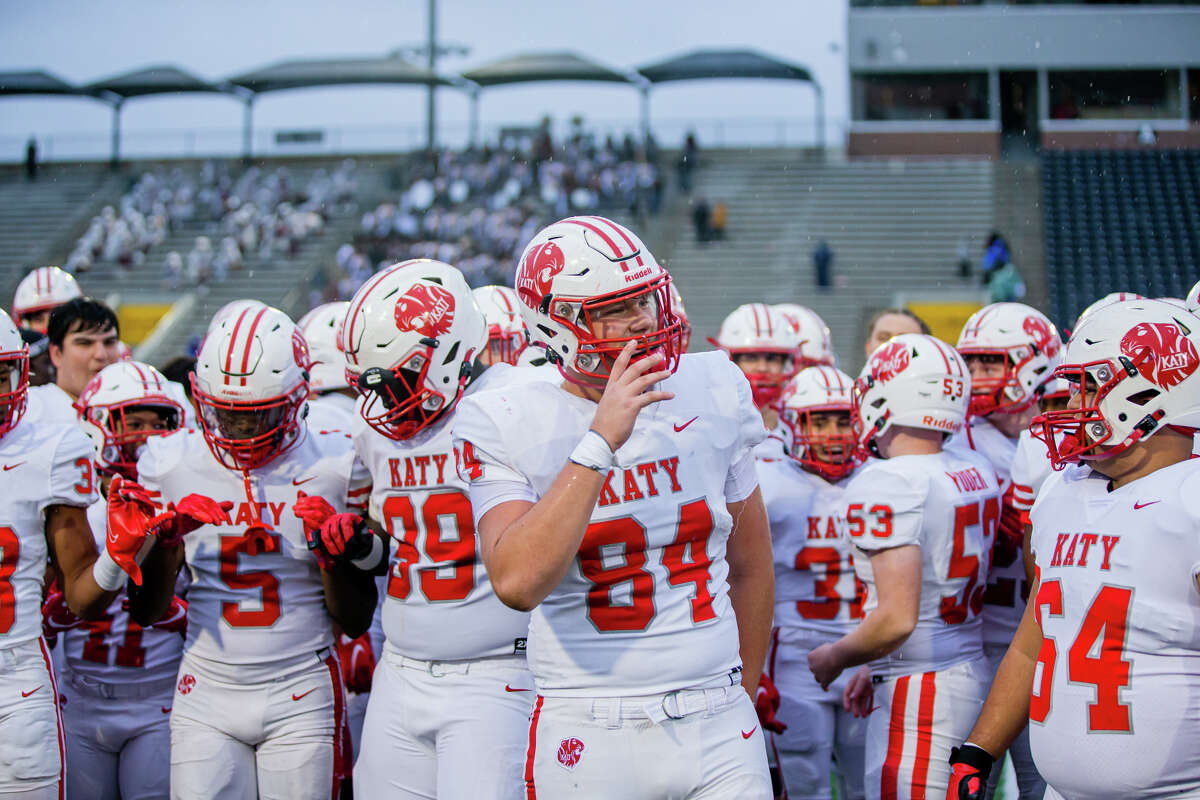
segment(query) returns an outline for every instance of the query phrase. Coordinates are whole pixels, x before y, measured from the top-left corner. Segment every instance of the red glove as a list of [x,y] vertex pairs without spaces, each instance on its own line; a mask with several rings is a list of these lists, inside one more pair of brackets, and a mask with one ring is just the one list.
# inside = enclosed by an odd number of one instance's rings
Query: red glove
[[233,508],[233,503],[229,501],[219,503],[205,496],[193,493],[186,496],[177,503],[169,503],[166,510],[151,520],[152,531],[157,535],[159,543],[167,547],[172,547],[181,543],[186,535],[207,524],[218,524],[227,519],[227,512]]
[[946,796],[947,800],[983,800],[987,793],[987,785],[989,774],[996,760],[988,752],[974,745],[965,744],[958,747],[952,748],[949,760],[952,770]]
[[321,547],[320,534],[321,527],[329,519],[337,514],[336,509],[323,498],[319,496],[309,496],[300,490],[297,500],[293,505],[293,512],[302,522],[308,548],[313,554],[321,569],[328,570],[334,567],[336,561]]
[[115,475],[109,486],[107,497],[107,528],[105,548],[109,556],[136,584],[141,585],[141,572],[137,559],[148,539],[155,510],[154,506],[147,491],[135,482],[123,479],[121,475]]
[[764,672],[760,677],[755,697],[755,708],[761,725],[763,729],[780,735],[787,729],[787,725],[774,717],[780,706],[781,697],[771,678]]
[[43,624],[43,632],[47,639],[53,639],[59,632],[86,625],[86,621],[75,615],[68,607],[63,593],[55,589],[50,592],[42,606]]
[[334,561],[351,561],[364,558],[370,554],[375,536],[366,526],[362,517],[353,513],[340,513],[332,516],[327,519],[316,536],[309,539],[309,549],[321,554]]
[[365,634],[352,640],[344,634],[338,636],[337,648],[345,686],[348,691],[360,694],[371,691],[373,673],[376,661],[369,634]]

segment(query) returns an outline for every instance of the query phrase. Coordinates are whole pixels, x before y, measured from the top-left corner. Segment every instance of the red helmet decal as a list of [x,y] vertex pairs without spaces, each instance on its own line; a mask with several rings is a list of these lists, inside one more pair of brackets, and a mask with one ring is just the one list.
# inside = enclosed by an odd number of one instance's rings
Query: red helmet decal
[[573,737],[563,739],[560,743],[557,754],[557,758],[560,764],[568,769],[573,769],[579,762],[585,747],[584,743],[580,739]]
[[1059,351],[1061,344],[1057,336],[1053,334],[1048,323],[1044,319],[1034,316],[1027,316],[1022,326],[1025,333],[1031,337],[1038,348],[1048,356],[1052,357]]
[[532,308],[536,307],[550,290],[553,278],[565,268],[565,256],[557,244],[551,241],[530,250],[522,262],[516,277],[516,290],[522,301]]
[[396,327],[403,332],[417,331],[428,337],[435,337],[449,332],[453,322],[455,305],[453,293],[435,284],[417,283],[397,299],[394,314]]
[[907,346],[901,342],[891,342],[882,346],[872,357],[870,361],[870,374],[881,383],[885,383],[891,380],[906,369],[910,362],[910,355]]
[[1139,365],[1139,369],[1148,370],[1148,379],[1163,389],[1169,389],[1179,384],[1192,375],[1200,365],[1200,357],[1193,343],[1175,323],[1140,323],[1126,332],[1120,343],[1121,352],[1136,361],[1149,351],[1151,358],[1148,362]]
[[311,370],[311,361],[308,346],[306,340],[299,330],[297,329],[292,332],[293,355],[296,364],[305,370]]

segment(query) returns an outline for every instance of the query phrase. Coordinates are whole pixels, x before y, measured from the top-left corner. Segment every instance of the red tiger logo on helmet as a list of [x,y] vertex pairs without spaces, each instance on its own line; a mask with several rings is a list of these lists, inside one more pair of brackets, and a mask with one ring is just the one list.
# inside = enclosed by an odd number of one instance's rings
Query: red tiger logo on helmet
[[1057,336],[1053,333],[1047,321],[1042,318],[1034,316],[1027,316],[1022,325],[1024,332],[1029,335],[1038,348],[1048,357],[1052,357],[1059,351],[1061,343]]
[[394,314],[396,327],[403,332],[417,331],[428,337],[435,337],[449,332],[453,323],[455,303],[453,293],[435,284],[416,283],[397,299]]
[[571,771],[579,762],[585,747],[584,743],[580,739],[572,737],[561,740],[557,754],[557,758],[560,764]]
[[907,346],[901,342],[892,342],[884,345],[872,356],[870,363],[871,369],[870,373],[878,382],[885,383],[894,378],[908,367],[910,362],[910,356]]
[[305,370],[311,370],[312,363],[307,342],[302,333],[297,329],[292,332],[293,355],[296,364]]
[[560,247],[551,240],[530,250],[522,261],[521,267],[516,277],[516,290],[522,301],[532,308],[536,307],[550,290],[553,278],[565,268],[565,257]]
[[[1121,339],[1120,349],[1123,354],[1134,360],[1150,381],[1163,389],[1169,389],[1181,383],[1193,374],[1200,365],[1200,357],[1194,344],[1175,323],[1141,323],[1130,329]],[[1145,362],[1140,361],[1148,351],[1151,357]]]

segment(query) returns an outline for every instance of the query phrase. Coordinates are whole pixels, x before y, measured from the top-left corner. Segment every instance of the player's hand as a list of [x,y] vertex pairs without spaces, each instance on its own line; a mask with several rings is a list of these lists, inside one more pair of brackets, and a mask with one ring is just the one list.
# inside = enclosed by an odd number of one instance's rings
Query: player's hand
[[996,759],[985,750],[975,745],[965,744],[958,747],[952,748],[949,760],[952,770],[946,796],[947,800],[982,800],[986,795],[988,778]]
[[185,536],[207,524],[218,525],[227,518],[227,514],[233,507],[231,500],[219,503],[206,496],[194,493],[186,496],[177,503],[169,503],[165,511],[151,520],[151,531],[156,535],[161,546],[174,547],[181,543]]
[[293,506],[293,514],[302,521],[305,532],[319,530],[326,521],[337,513],[335,508],[321,496],[310,496],[300,490]]
[[765,672],[761,674],[755,696],[754,704],[762,729],[781,735],[789,726],[776,718],[775,714],[779,710],[781,699],[780,695],[771,678]]
[[365,634],[352,640],[344,634],[340,634],[337,642],[338,654],[345,686],[348,691],[359,694],[366,693],[371,690],[373,673],[376,661],[369,634]]
[[324,569],[330,568],[334,563],[362,559],[371,553],[375,536],[366,525],[364,519],[357,514],[347,512],[333,515],[327,519],[318,531],[309,532],[306,528],[306,538],[308,546]]
[[68,607],[63,593],[54,588],[48,595],[42,607],[43,623],[43,631],[47,639],[51,639],[60,632],[85,625],[86,621],[75,615]]
[[631,434],[639,412],[649,404],[674,398],[673,392],[650,389],[656,384],[670,376],[670,371],[661,368],[666,357],[659,351],[630,364],[636,346],[634,341],[630,341],[616,358],[590,428],[603,437],[614,452],[625,443]]
[[842,673],[843,667],[838,660],[832,643],[824,643],[808,653],[808,663],[814,677],[823,689],[828,689],[829,685]]
[[853,716],[859,718],[865,718],[875,709],[873,705],[874,697],[874,688],[869,667],[865,665],[857,670],[851,678],[846,687],[843,694],[843,708]]
[[136,584],[141,585],[141,571],[137,561],[139,557],[153,540],[149,539],[155,508],[147,491],[136,483],[116,474],[109,485],[107,496],[107,527],[105,548],[109,556]]

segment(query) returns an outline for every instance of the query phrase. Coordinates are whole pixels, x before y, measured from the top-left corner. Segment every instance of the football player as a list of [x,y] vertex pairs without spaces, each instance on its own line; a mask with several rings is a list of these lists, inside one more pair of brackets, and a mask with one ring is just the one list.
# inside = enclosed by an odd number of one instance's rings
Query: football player
[[14,295],[12,313],[12,317],[19,326],[46,333],[50,314],[53,309],[73,299],[82,297],[83,293],[74,277],[69,273],[56,266],[48,266],[35,269],[20,281]]
[[709,338],[710,343],[724,351],[746,376],[752,388],[754,404],[760,409],[762,421],[768,434],[755,452],[758,459],[780,459],[786,457],[791,444],[789,429],[779,421],[777,405],[784,386],[795,374],[798,368],[796,358],[801,342],[798,328],[774,307],[759,302],[740,306],[725,318],[715,339]]
[[672,282],[669,287],[671,295],[671,306],[680,326],[680,344],[679,351],[681,355],[689,352],[692,327],[682,297],[676,284]]
[[769,639],[773,586],[769,529],[758,486],[753,450],[765,434],[747,379],[723,354],[677,355],[679,324],[670,306],[669,277],[633,232],[605,218],[588,216],[564,219],[538,232],[520,259],[515,283],[530,336],[560,368],[563,384],[510,383],[466,397],[455,420],[454,437],[468,481],[482,555],[498,597],[512,608],[531,612],[529,656],[538,694],[529,728],[525,780],[528,797],[741,798],[764,800],[772,795],[764,742],[750,695],[756,690]]
[[818,314],[808,307],[792,303],[775,304],[774,306],[794,328],[799,342],[794,359],[797,370],[812,366],[836,366],[836,359],[828,326]]
[[[835,641],[851,631],[862,617],[861,584],[855,575],[844,511],[843,494],[852,473],[862,461],[851,427],[851,378],[831,366],[815,366],[804,369],[784,387],[780,418],[792,431],[793,449],[789,459],[758,462],[758,474],[772,532],[776,582],[775,623],[766,671],[780,695],[779,722],[768,740],[790,799],[829,799],[831,763],[835,756],[840,798],[862,798],[866,722],[843,708],[842,696],[849,679],[835,682],[836,694],[824,691],[811,679],[806,654],[820,644]],[[770,731],[770,719],[762,722]]]
[[368,472],[356,458],[349,434],[308,428],[300,413],[309,394],[307,345],[283,312],[258,304],[225,318],[206,334],[192,379],[201,428],[150,438],[137,464],[142,485],[169,511],[185,514],[188,493],[197,492],[229,507],[215,523],[204,524],[157,547],[146,590],[149,620],[163,615],[171,599],[178,570],[186,562],[190,576],[187,635],[171,713],[171,791],[174,798],[327,798],[348,771],[341,672],[333,651],[332,621],[354,638],[366,632],[376,600],[375,582],[357,569],[310,552],[308,540],[334,514],[364,507],[370,489]]
[[356,415],[356,392],[348,385],[345,375],[345,361],[338,347],[338,335],[349,305],[344,301],[323,304],[311,310],[300,319],[296,326],[308,344],[311,361],[309,382],[311,392],[306,420],[310,427],[318,429],[334,429],[349,433]]
[[487,325],[488,342],[486,352],[479,355],[485,365],[500,363],[515,365],[529,342],[520,313],[517,296],[511,288],[505,286],[491,285],[474,289],[473,294]]
[[[85,511],[97,495],[91,445],[77,425],[33,424],[25,416],[28,368],[26,345],[8,315],[0,315],[0,463],[4,477],[0,510],[0,623],[0,791],[35,800],[63,796],[64,749],[55,675],[42,634],[41,604],[48,557],[53,565],[66,608],[81,618],[101,618],[130,573],[137,571],[132,561],[143,545],[147,534],[119,523],[109,525],[106,547],[98,553]],[[113,504],[118,513],[126,506],[121,497]]]
[[[371,798],[469,798],[512,800],[523,796],[523,745],[533,698],[525,651],[529,615],[509,609],[497,599],[478,551],[474,521],[450,431],[459,403],[513,370],[505,364],[485,369],[482,360],[488,346],[488,326],[465,279],[453,266],[422,258],[394,265],[370,278],[353,297],[342,333],[347,378],[362,392],[361,418],[354,435],[356,450],[372,472],[371,525],[396,543],[388,571],[382,621],[386,639],[375,674],[354,776],[356,791]],[[349,522],[355,532],[343,548],[335,541],[329,551],[350,554],[380,545],[356,517]]]
[[877,348],[895,336],[908,333],[930,334],[930,330],[927,324],[916,314],[905,308],[887,308],[875,313],[868,322],[864,346],[866,359],[870,357]]
[[[972,314],[961,331],[957,346],[971,373],[971,392],[967,426],[947,446],[976,451],[988,460],[1004,495],[1000,524],[993,545],[984,596],[983,625],[984,650],[994,675],[1012,640],[1024,611],[1028,588],[1023,557],[1024,516],[1015,496],[1017,489],[1011,476],[1020,436],[1039,409],[1038,402],[1051,381],[1062,345],[1057,331],[1046,315],[1021,303],[995,303]],[[1020,736],[1010,750],[1021,800],[1039,800],[1045,788],[1029,753],[1027,736]],[[993,783],[999,779],[1000,770],[996,770]]]
[[991,765],[1027,723],[1033,757],[1048,785],[1046,797],[1200,797],[1200,751],[1195,698],[1200,657],[1200,515],[1195,499],[1200,490],[1200,461],[1191,458],[1193,437],[1200,423],[1200,338],[1195,317],[1168,303],[1146,299],[1109,304],[1082,319],[1067,344],[1057,374],[1071,383],[1069,407],[1039,415],[1032,424],[1058,471],[1045,482],[1031,512],[1033,550],[1037,574],[1025,615],[973,729],[951,756],[955,776],[947,798],[980,798]]
[[[143,629],[123,607],[129,602],[122,590],[100,618],[85,623],[69,611],[60,592],[52,592],[43,607],[46,632],[62,640],[65,666],[61,675],[62,713],[68,761],[67,795],[112,800],[123,797],[162,798],[169,796],[170,738],[168,722],[186,625],[186,602],[176,599],[161,622]],[[103,547],[107,506],[104,498],[115,475],[137,481],[136,458],[147,439],[179,428],[184,411],[169,392],[169,382],[151,365],[126,360],[106,367],[89,382],[78,402],[81,426],[92,442],[102,498],[88,508],[88,517],[98,546]]]
[[[985,696],[989,671],[982,649],[982,602],[988,559],[1000,514],[1000,495],[992,467],[978,453],[944,450],[945,439],[963,428],[970,394],[970,377],[966,364],[953,348],[930,335],[900,334],[874,352],[854,385],[853,402],[858,442],[881,458],[858,469],[845,491],[847,531],[854,546],[854,569],[868,587],[864,618],[852,633],[810,651],[808,661],[818,683],[827,688],[845,668],[869,663],[878,709],[868,717],[864,789],[868,798],[910,798],[942,794],[950,777],[945,758],[969,727]],[[852,693],[863,674],[860,670],[850,684]]]
[[56,307],[50,314],[47,332],[49,343],[48,351],[55,370],[55,382],[34,388],[29,393],[31,420],[75,425],[77,417],[75,403],[91,379],[104,367],[118,361],[119,328],[116,315],[108,306],[90,298],[78,297]]

